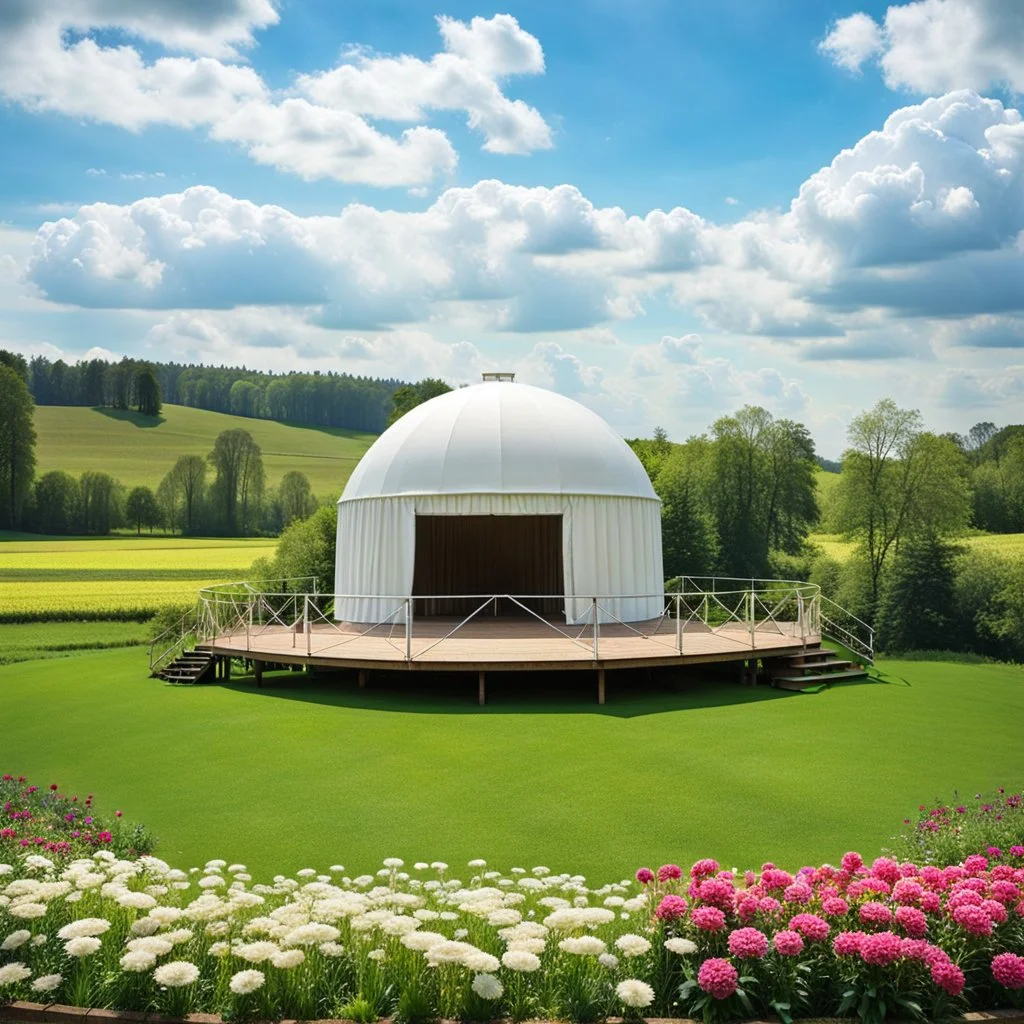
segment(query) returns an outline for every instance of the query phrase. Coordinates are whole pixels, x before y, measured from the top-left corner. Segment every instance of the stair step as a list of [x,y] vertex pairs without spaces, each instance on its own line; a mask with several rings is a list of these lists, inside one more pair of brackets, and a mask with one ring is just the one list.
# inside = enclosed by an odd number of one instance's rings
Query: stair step
[[[773,681],[783,688],[794,688],[782,684],[810,684],[821,683],[826,684],[841,680],[867,678],[868,674],[866,670],[860,669],[853,669],[841,672],[802,676],[777,676]],[[800,686],[796,688],[804,688]]]
[[785,672],[824,669],[847,669],[852,667],[853,663],[848,660],[843,660],[838,659],[827,659],[810,662],[806,661],[781,666],[775,670]]

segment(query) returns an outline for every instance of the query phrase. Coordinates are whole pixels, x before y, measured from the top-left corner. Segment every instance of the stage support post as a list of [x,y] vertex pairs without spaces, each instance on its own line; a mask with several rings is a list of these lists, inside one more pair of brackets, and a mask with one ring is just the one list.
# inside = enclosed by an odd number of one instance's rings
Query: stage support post
[[479,671],[478,676],[478,704],[481,706],[485,705],[486,701],[486,673],[483,671]]
[[599,667],[598,672],[598,705],[605,705],[606,690],[605,679],[605,667]]
[[262,688],[263,672],[263,662],[256,659],[253,663],[254,673],[256,685],[258,688]]
[[360,688],[365,688],[367,679],[367,671],[361,667],[358,671],[358,684]]

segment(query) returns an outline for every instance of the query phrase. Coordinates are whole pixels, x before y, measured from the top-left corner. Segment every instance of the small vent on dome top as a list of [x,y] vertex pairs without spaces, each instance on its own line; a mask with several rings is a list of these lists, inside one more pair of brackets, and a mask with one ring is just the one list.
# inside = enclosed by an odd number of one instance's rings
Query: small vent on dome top
[[515,372],[485,372],[481,374],[483,382],[515,382]]

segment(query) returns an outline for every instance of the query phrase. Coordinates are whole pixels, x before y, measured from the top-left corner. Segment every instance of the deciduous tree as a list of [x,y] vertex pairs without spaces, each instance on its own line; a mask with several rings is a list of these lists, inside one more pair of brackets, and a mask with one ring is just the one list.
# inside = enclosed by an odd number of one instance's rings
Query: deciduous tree
[[32,483],[35,466],[35,431],[33,423],[33,402],[23,377],[10,365],[0,363],[0,528],[17,529],[21,524],[23,508]]

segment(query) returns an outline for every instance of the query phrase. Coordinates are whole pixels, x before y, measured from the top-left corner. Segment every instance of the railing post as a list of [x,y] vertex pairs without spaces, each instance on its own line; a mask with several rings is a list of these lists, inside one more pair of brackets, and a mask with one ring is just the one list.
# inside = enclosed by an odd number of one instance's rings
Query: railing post
[[309,618],[309,596],[307,593],[304,597],[303,626],[306,642],[306,650],[307,658],[311,654],[311,634]]
[[592,601],[593,638],[593,656],[595,661],[599,661],[599,635],[597,598],[593,596]]
[[675,602],[676,624],[676,633],[677,651],[680,656],[683,652],[683,635],[680,604],[680,595],[676,595]]
[[752,581],[751,589],[749,593],[749,627],[751,648],[752,650],[756,647],[755,634],[754,605],[754,590]]
[[248,595],[247,605],[246,628],[246,647],[247,653],[250,649],[250,635],[252,627],[252,621],[253,617],[252,613],[253,609],[253,603],[252,594],[251,591]]
[[405,617],[406,647],[406,661],[411,662],[412,621],[413,611],[411,598],[406,598],[405,603]]
[[802,593],[798,588],[796,595],[797,599],[797,620],[799,628],[802,645],[806,647],[806,640],[804,600]]

